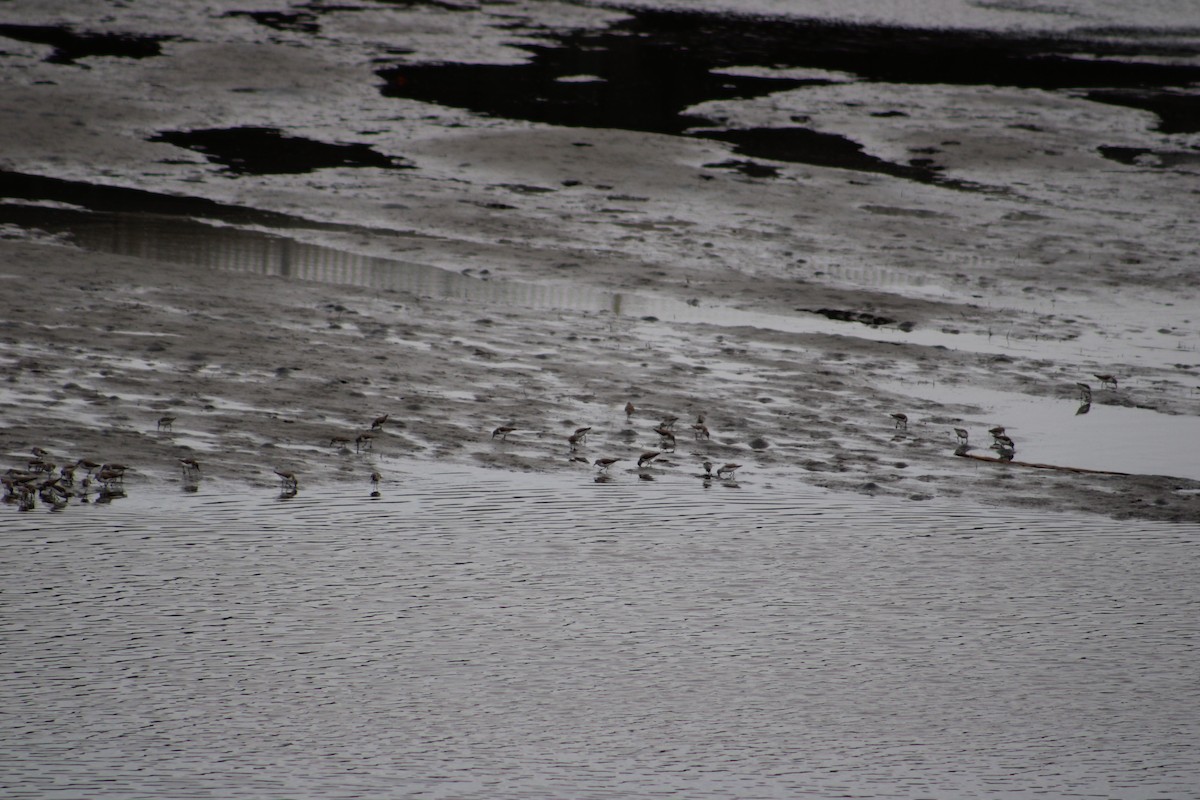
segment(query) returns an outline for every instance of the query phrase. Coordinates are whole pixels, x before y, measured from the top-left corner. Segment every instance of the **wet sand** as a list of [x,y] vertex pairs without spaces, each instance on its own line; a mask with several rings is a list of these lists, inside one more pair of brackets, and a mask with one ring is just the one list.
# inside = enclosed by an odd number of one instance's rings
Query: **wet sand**
[[[1096,440],[1107,438],[1105,408],[1194,422],[1200,412],[1193,229],[1184,218],[1196,181],[1192,165],[1106,158],[1101,145],[1176,153],[1141,109],[1089,101],[1051,87],[906,87],[900,95],[920,107],[919,124],[891,114],[896,85],[828,80],[787,93],[700,102],[707,117],[788,115],[805,103],[814,128],[835,126],[901,171],[778,160],[713,136],[670,135],[656,130],[598,130],[507,119],[418,99],[384,95],[354,12],[327,12],[321,23],[343,48],[316,46],[304,31],[221,16],[203,41],[169,42],[159,55],[81,56],[86,70],[17,30],[0,121],[16,135],[4,161],[4,281],[0,453],[16,468],[36,445],[61,463],[81,458],[129,464],[131,489],[178,482],[180,457],[200,460],[205,479],[253,487],[277,483],[274,469],[295,470],[302,482],[361,481],[381,459],[465,461],[507,470],[572,471],[591,481],[595,457],[627,459],[661,444],[652,428],[667,415],[681,418],[677,447],[660,468],[694,471],[703,459],[740,462],[745,477],[920,501],[934,497],[1148,519],[1200,522],[1200,481],[1182,446],[1165,449],[1162,474],[1103,474],[1022,466],[1090,467],[1060,445],[1047,461],[1021,432],[1026,419],[996,419],[991,393],[1061,402],[1064,424],[1092,424]],[[145,228],[195,218],[374,261],[369,276],[344,267],[299,269],[279,247],[202,257],[184,247],[157,249]],[[278,149],[298,137],[326,144],[321,163],[231,165],[218,140],[165,134],[225,129]],[[986,429],[1005,424],[1019,446],[1012,464],[955,457],[954,427],[969,428],[974,455],[994,455]],[[129,29],[170,33],[171,20],[143,7],[124,21]],[[122,234],[85,236],[80,220],[120,212],[98,229]],[[594,428],[586,446],[572,453],[565,437],[581,425]],[[1090,414],[1077,415],[1078,380],[1093,384]],[[697,414],[704,414],[712,439],[691,436]],[[1101,388],[1095,374],[1119,375],[1118,389]],[[886,131],[861,126],[867,120],[896,120]],[[505,441],[491,438],[500,424],[517,428]],[[156,429],[161,416],[177,417],[170,431]],[[384,280],[389,271],[422,281]]]

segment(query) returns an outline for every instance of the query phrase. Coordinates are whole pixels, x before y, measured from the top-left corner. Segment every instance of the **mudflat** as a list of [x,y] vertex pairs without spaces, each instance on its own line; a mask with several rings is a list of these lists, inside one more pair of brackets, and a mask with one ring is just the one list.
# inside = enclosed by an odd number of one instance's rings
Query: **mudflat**
[[[182,31],[192,11],[136,3],[124,19],[65,19],[36,3],[12,3],[11,46],[0,123],[13,137],[4,155],[0,211],[4,312],[0,325],[4,457],[17,469],[36,445],[60,465],[80,458],[129,464],[131,481],[177,482],[182,458],[200,461],[204,479],[258,485],[277,482],[276,468],[308,481],[365,481],[373,468],[448,458],[513,470],[572,470],[590,481],[598,458],[621,458],[610,477],[635,480],[638,455],[656,448],[655,470],[697,470],[704,460],[740,463],[739,479],[813,485],[916,502],[936,497],[1149,519],[1200,521],[1200,468],[1188,453],[1200,411],[1195,228],[1188,218],[1197,172],[1180,141],[1127,96],[1083,97],[1069,85],[1004,87],[861,81],[826,67],[732,70],[741,96],[687,97],[677,116],[728,123],[710,131],[575,126],[472,107],[431,86],[449,78],[414,66],[439,35],[513,54],[514,20],[486,7],[452,14],[427,8],[321,11],[318,37],[304,25],[228,12]],[[603,30],[629,13],[563,8],[555,30]],[[410,55],[396,56],[368,23],[416,21]],[[63,52],[84,31],[127,35],[122,52]],[[551,84],[580,92],[600,80],[563,64]],[[780,142],[820,142],[825,163],[799,163]],[[533,31],[549,5],[522,10],[518,26]],[[997,424],[1016,442],[1015,454],[991,448]],[[849,156],[817,129],[863,144]],[[653,429],[677,416],[674,447]],[[780,114],[808,132],[786,140]],[[593,428],[585,443],[567,442],[577,427]],[[1143,443],[1122,437],[1144,425]]]

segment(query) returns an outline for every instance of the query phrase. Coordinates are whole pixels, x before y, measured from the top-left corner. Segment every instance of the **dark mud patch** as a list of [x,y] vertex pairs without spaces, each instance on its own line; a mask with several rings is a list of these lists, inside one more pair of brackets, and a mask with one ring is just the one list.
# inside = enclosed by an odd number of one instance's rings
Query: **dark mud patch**
[[412,169],[413,164],[379,153],[367,145],[326,143],[306,138],[287,135],[275,128],[249,126],[229,129],[205,129],[165,132],[150,138],[151,142],[163,142],[198,152],[236,175],[301,174],[324,168],[355,167],[372,167],[386,169]]
[[[351,226],[316,222],[295,216],[248,207],[221,203],[208,199],[13,172],[0,171],[0,197],[38,202],[50,201],[75,206],[101,214],[140,214],[207,219],[235,225],[263,226],[285,229],[350,230]],[[51,209],[0,205],[0,218],[13,224],[42,229],[56,219],[65,220],[69,213],[53,214]]]
[[1185,167],[1200,168],[1200,150],[1190,150],[1174,151],[1143,148],[1112,146],[1099,147],[1100,153],[1107,159],[1123,164],[1144,167],[1167,168]]
[[[829,83],[829,79],[788,77],[782,70],[805,69],[844,72],[862,81],[913,84],[1005,86],[1046,90],[1092,90],[1089,100],[1148,108],[1163,119],[1163,130],[1195,130],[1194,98],[1164,87],[1185,87],[1200,81],[1200,67],[1156,62],[1155,58],[1194,55],[1183,48],[1151,42],[1124,43],[1084,37],[1007,35],[984,31],[921,29],[673,11],[629,10],[630,16],[605,31],[534,32],[548,43],[519,45],[531,55],[528,63],[503,65],[450,63],[407,64],[379,69],[384,95],[467,109],[491,116],[575,127],[620,129],[730,141],[740,153],[761,158],[881,173],[963,189],[982,188],[945,180],[931,159],[894,164],[865,155],[858,142],[801,127],[738,129],[688,110],[708,101],[752,98]],[[780,71],[778,76],[735,74],[724,69],[754,67]],[[882,107],[872,113],[880,118],[899,112]]]
[[161,55],[161,42],[176,38],[168,36],[140,36],[128,34],[75,32],[64,26],[40,26],[9,24],[0,24],[0,36],[31,43],[50,45],[55,49],[44,61],[50,63],[75,65],[79,59],[91,57],[115,57],[139,59]]

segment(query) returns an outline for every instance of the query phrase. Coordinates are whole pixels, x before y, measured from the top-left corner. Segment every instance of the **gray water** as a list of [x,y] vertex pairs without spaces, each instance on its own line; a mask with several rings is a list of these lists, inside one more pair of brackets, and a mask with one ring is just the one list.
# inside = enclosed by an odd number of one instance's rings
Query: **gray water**
[[873,797],[1200,797],[1200,527],[874,499],[773,485],[770,476],[749,475],[736,485],[679,475],[650,482],[618,470],[610,483],[593,483],[593,474],[522,475],[458,468],[434,474],[392,467],[377,499],[368,486],[309,489],[285,501],[270,489],[228,495],[206,484],[194,495],[146,485],[107,505],[73,505],[61,513],[0,508],[4,672],[0,684],[0,784],[5,798],[294,798]]

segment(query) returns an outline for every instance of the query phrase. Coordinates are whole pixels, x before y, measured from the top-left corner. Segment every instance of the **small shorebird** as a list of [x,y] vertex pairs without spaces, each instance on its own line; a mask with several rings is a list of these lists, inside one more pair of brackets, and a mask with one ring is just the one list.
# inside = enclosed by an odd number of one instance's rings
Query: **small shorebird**
[[635,412],[636,409],[632,402],[626,402],[624,409],[627,419],[630,419]]
[[994,437],[1004,435],[1006,431],[1005,426],[997,426],[991,428],[987,431]]
[[372,486],[373,490],[378,490],[379,483],[382,479],[382,475],[377,471],[373,471],[370,475],[370,479]]
[[1092,396],[1092,390],[1089,384],[1081,382],[1077,382],[1075,385],[1080,389],[1080,399],[1086,402],[1090,401]]
[[676,438],[673,432],[666,428],[660,425],[659,427],[655,428],[655,432],[660,436],[660,447],[667,451],[674,452],[676,445]]
[[283,491],[294,491],[298,489],[298,480],[293,471],[284,471],[276,469],[275,474],[280,477]]
[[714,465],[712,461],[707,460],[701,463],[705,470],[705,477],[712,477]]
[[703,422],[698,422],[691,426],[694,432],[695,437],[697,440],[704,439],[711,439],[710,431]]
[[377,417],[372,421],[371,428],[373,430],[381,429],[384,424],[388,421],[390,415],[386,413]]
[[639,468],[641,468],[652,461],[660,455],[661,455],[661,451],[652,450],[643,452],[640,456],[637,463]]
[[663,419],[660,426],[661,428],[673,431],[676,423],[677,423],[679,418],[676,416],[671,416]]
[[75,463],[75,468],[83,467],[89,476],[102,465],[87,459],[80,459]]
[[125,465],[113,464],[104,464],[96,473],[96,478],[107,488],[116,485],[123,485],[123,479],[126,469]]
[[180,460],[182,467],[184,478],[198,477],[201,470],[198,462],[192,458],[185,458]]
[[356,452],[361,452],[369,449],[373,449],[373,435],[365,432],[358,435],[355,440]]
[[594,465],[602,472],[606,473],[611,466],[622,459],[616,458],[601,458],[594,461]]
[[495,439],[498,435],[502,441],[506,441],[506,438],[509,433],[514,432],[517,428],[510,426],[499,426],[492,433],[492,438]]
[[728,479],[732,478],[737,469],[742,465],[734,463],[727,463],[718,469],[716,474],[719,478]]
[[1094,377],[1101,381],[1101,388],[1111,387],[1113,390],[1117,390],[1118,386],[1117,378],[1113,375],[1109,374],[1094,374]]
[[967,444],[969,439],[969,433],[966,429],[955,427],[954,431],[958,439],[959,444]]
[[895,428],[900,429],[907,430],[908,418],[906,414],[902,413],[893,413],[889,415],[895,420]]
[[1015,441],[1003,433],[994,437],[993,448],[1000,448],[1015,451]]
[[704,412],[700,412],[697,416],[697,420],[696,424],[701,425],[705,424],[706,420],[706,416]]
[[592,429],[589,427],[577,429],[574,433],[568,436],[568,441],[571,451],[575,451],[578,445],[585,442],[588,433]]
[[1006,446],[1000,442],[996,442],[989,448],[997,451],[999,459],[1003,461],[1011,461],[1015,455],[1015,448]]
[[31,448],[31,454],[37,459],[41,460],[50,455],[48,451],[40,447],[35,446]]
[[162,416],[157,421],[157,430],[165,430],[169,431],[173,429],[173,424],[177,417],[173,416]]

